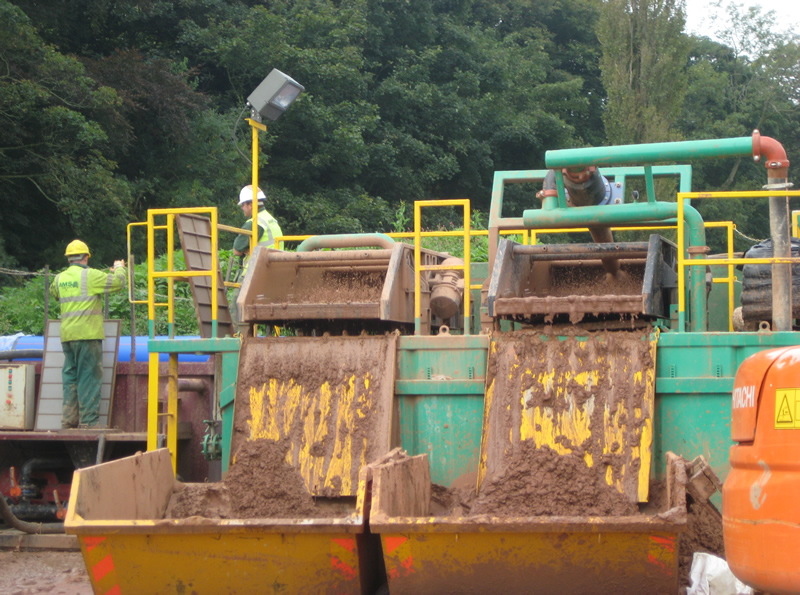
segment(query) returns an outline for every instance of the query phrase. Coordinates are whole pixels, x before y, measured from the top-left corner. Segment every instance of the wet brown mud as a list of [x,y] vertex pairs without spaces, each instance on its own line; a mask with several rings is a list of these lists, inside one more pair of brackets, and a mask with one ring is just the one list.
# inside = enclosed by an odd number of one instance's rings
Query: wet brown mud
[[173,495],[167,510],[166,518],[184,518],[195,516],[216,519],[239,519],[272,518],[292,519],[301,518],[320,518],[332,516],[330,509],[317,506],[315,500],[306,488],[299,470],[287,462],[286,455],[289,449],[289,443],[262,439],[245,443],[236,456],[236,462],[230,469],[222,482],[203,484],[181,484]]

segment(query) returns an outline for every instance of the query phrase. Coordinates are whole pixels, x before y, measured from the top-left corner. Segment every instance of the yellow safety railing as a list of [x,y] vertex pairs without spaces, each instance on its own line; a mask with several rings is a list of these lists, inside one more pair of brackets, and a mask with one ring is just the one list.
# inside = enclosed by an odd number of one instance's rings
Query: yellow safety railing
[[[684,201],[688,199],[720,199],[743,198],[768,198],[776,196],[796,197],[800,196],[800,191],[771,191],[738,191],[716,192],[689,192],[677,194],[678,242],[678,311],[680,320],[685,320],[685,273],[686,267],[699,266],[729,266],[728,280],[734,277],[733,267],[737,265],[754,264],[787,264],[800,263],[800,258],[795,257],[783,258],[776,257],[764,258],[734,258],[732,246],[733,230],[735,226],[728,228],[729,240],[728,259],[716,259],[712,262],[700,255],[693,259],[685,259]],[[729,296],[729,305],[731,316],[733,308],[733,298]],[[713,227],[713,224],[706,224],[707,227]],[[726,281],[732,285],[733,281]]]
[[[169,337],[174,339],[174,282],[192,277],[210,277],[211,295],[212,336],[217,336],[218,282],[219,263],[218,258],[217,207],[148,209],[147,226],[148,297],[148,326],[149,338],[153,340],[155,333],[156,307],[167,307]],[[176,469],[177,441],[178,374],[178,354],[170,352],[168,356],[167,408],[165,412],[159,413],[159,353],[150,351],[148,367],[148,429],[147,448],[152,451],[158,447],[158,426],[160,417],[166,417],[166,444],[171,454],[173,469]],[[174,271],[175,217],[182,214],[206,215],[210,218],[211,238],[211,266],[208,270]],[[167,271],[155,271],[155,239],[157,231],[165,231],[167,235]],[[155,283],[158,278],[167,278],[167,302],[156,302]],[[156,224],[156,218],[166,217],[166,224]]]
[[800,227],[798,224],[798,217],[800,217],[800,211],[791,211],[792,223],[792,236],[798,238],[796,237],[800,237]]
[[[421,334],[421,271],[450,270],[462,270],[464,277],[464,312],[463,331],[466,336],[470,334],[470,236],[470,201],[466,199],[457,199],[453,200],[440,200],[414,201],[414,242],[415,264],[415,334]],[[463,207],[464,228],[461,232],[443,232],[463,237],[464,247],[463,265],[421,265],[421,241],[423,234],[421,227],[421,211],[423,207],[452,207],[459,206]]]
[[[733,312],[735,304],[735,284],[736,278],[733,264],[728,264],[708,262],[708,266],[727,266],[727,277],[712,278],[712,283],[726,283],[728,286],[727,290],[728,294],[728,330],[733,332]],[[704,227],[709,228],[726,228],[727,254],[728,259],[733,259],[733,233],[736,227],[733,222],[728,221],[724,222],[704,222]]]
[[[217,324],[218,270],[219,272],[217,225],[217,207],[199,207],[194,208],[148,209],[147,227],[148,241],[147,247],[148,255],[148,315],[150,323],[154,325],[156,306],[166,306],[168,311],[168,327],[170,337],[174,336],[174,280],[185,280],[189,277],[210,277],[211,294],[212,336],[216,336]],[[175,215],[189,214],[208,215],[211,226],[211,264],[210,269],[174,271],[174,239]],[[155,271],[155,233],[159,229],[167,232],[167,271]],[[168,283],[167,303],[154,302],[156,278],[166,278]],[[156,217],[166,216],[166,224],[156,225]],[[150,330],[152,338],[154,330],[154,326]]]
[[[538,234],[547,233],[569,233],[582,232],[587,233],[590,231],[588,227],[582,228],[547,229],[531,230],[532,239],[531,244],[537,244],[538,238]],[[661,230],[670,229],[676,229],[676,226],[672,225],[666,225],[664,226],[622,226],[609,228],[612,231],[649,231],[657,229]]]
[[[727,277],[714,278],[713,283],[726,283],[728,286],[727,290],[728,294],[729,314],[729,330],[733,330],[732,316],[735,297],[735,278],[734,265],[726,265],[722,262],[708,262],[707,266],[728,266],[728,273]],[[727,228],[727,250],[729,259],[733,257],[733,231],[736,225],[729,221],[723,222],[704,222],[704,227],[709,228]],[[564,229],[543,229],[531,230],[531,244],[536,244],[538,239],[538,234],[547,233],[565,233],[588,232],[589,228],[566,228]],[[643,231],[677,229],[678,225],[665,225],[663,226],[636,226],[612,227],[610,231]]]
[[[147,222],[134,222],[127,225],[127,247],[128,265],[129,277],[128,281],[129,287],[129,302],[134,305],[139,304],[144,305],[148,303],[148,299],[142,300],[136,300],[134,290],[135,284],[132,247],[131,232],[133,227],[142,226],[146,226]],[[135,334],[135,329],[132,329],[132,334]]]

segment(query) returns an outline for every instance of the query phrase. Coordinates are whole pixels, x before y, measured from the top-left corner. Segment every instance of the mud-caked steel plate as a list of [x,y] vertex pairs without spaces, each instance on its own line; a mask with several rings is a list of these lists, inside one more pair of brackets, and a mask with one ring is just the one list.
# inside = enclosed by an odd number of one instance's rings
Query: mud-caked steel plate
[[548,296],[542,297],[498,298],[495,303],[495,315],[546,315],[551,318],[555,314],[569,314],[572,321],[577,323],[586,315],[615,314],[628,314],[635,315],[642,314],[644,310],[642,295],[603,295],[599,296],[585,295],[572,295],[563,297]]
[[649,331],[581,332],[576,329],[574,336],[555,336],[533,331],[518,331],[494,334],[490,346],[479,476],[479,481],[500,472],[519,450],[521,442],[531,440],[539,447],[547,446],[560,454],[581,457],[589,467],[605,466],[605,481],[634,502],[647,501],[652,448],[655,383],[655,353],[658,335]]
[[251,338],[244,341],[240,354],[231,449],[234,465],[237,451],[246,440],[267,439],[291,442],[286,461],[300,469],[308,490],[314,495],[328,497],[357,495],[359,468],[389,451],[397,335],[338,337],[287,337]]

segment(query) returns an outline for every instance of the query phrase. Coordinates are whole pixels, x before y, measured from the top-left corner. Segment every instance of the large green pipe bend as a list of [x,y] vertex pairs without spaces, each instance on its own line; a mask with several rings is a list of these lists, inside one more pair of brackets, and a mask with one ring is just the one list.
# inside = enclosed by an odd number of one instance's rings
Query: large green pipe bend
[[380,233],[366,233],[362,234],[338,234],[313,236],[303,241],[297,248],[297,252],[308,252],[323,249],[345,248],[368,247],[375,247],[387,249],[392,249],[395,242],[390,236]]

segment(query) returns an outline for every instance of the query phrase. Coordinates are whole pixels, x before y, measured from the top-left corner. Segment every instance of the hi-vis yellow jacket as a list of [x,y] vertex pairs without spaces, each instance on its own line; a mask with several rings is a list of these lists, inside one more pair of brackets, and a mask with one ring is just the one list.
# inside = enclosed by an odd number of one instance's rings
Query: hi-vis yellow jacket
[[[264,245],[270,248],[275,248],[275,238],[283,236],[280,226],[277,221],[270,213],[263,209],[258,210],[257,225],[265,230],[259,239],[258,245]],[[243,278],[246,273],[251,255],[249,253],[244,256],[241,277]],[[243,223],[243,228],[247,228],[252,229],[252,217]],[[235,249],[240,238],[248,238],[248,236],[240,235],[234,245]],[[284,250],[284,242],[280,240],[278,249]]]
[[61,307],[61,342],[104,339],[103,322],[103,294],[121,290],[126,284],[126,269],[120,266],[111,273],[107,273],[81,265],[74,264],[57,275],[50,287],[50,294],[59,300]]
[[[275,248],[275,238],[283,235],[281,228],[276,219],[268,212],[262,208],[258,212],[258,226],[263,227],[265,232],[259,240],[258,244],[266,244],[271,248]],[[283,242],[280,242],[280,249],[283,249]],[[252,218],[247,221],[252,222]]]

